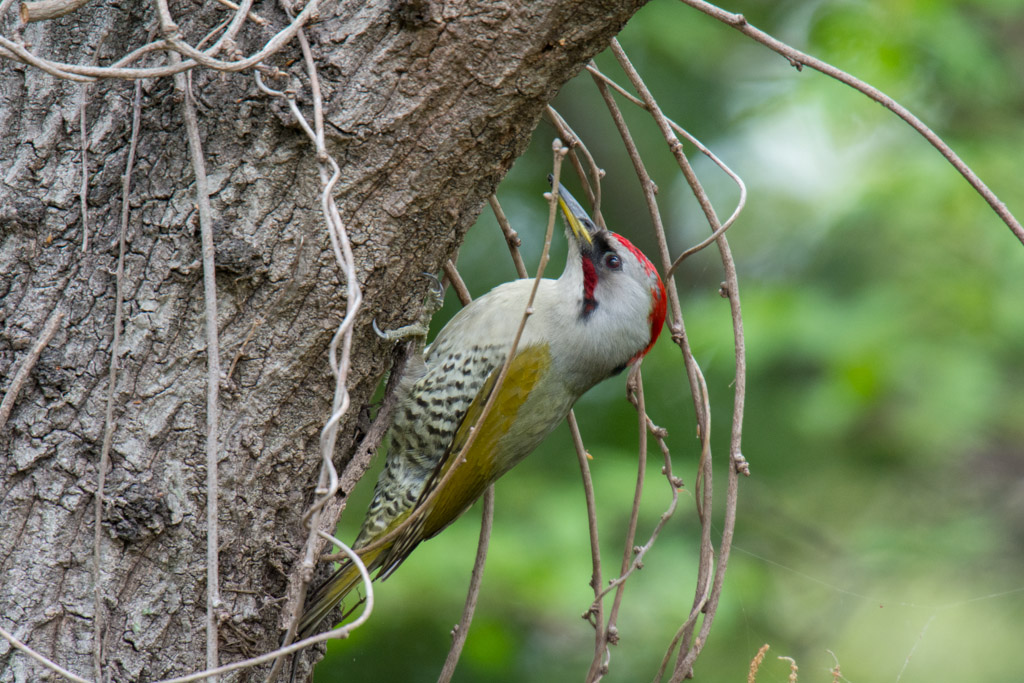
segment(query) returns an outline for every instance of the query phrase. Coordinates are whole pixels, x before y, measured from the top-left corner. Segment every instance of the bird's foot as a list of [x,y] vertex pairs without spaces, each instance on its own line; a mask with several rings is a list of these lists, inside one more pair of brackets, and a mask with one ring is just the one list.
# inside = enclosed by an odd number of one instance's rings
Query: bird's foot
[[425,338],[429,331],[429,324],[433,315],[442,307],[444,299],[444,288],[441,282],[434,274],[423,272],[424,276],[431,280],[431,286],[424,303],[424,309],[419,319],[414,323],[389,330],[381,330],[374,319],[372,323],[372,327],[378,336],[387,341],[400,341],[412,338],[421,337]]

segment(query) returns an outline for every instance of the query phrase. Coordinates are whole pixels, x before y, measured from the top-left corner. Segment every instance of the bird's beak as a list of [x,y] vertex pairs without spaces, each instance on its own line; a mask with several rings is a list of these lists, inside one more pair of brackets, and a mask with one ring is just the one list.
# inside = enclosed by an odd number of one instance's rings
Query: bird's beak
[[593,226],[593,222],[580,204],[560,182],[558,190],[558,202],[569,227],[579,242],[585,241],[588,245],[593,243],[590,232],[586,226]]

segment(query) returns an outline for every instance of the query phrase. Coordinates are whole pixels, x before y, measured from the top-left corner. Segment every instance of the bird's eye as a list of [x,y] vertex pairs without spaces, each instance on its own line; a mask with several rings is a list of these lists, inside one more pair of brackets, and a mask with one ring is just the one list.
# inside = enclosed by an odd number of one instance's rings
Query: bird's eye
[[604,263],[607,268],[611,270],[617,270],[621,269],[622,265],[621,260],[616,254],[612,253],[607,253],[604,258]]

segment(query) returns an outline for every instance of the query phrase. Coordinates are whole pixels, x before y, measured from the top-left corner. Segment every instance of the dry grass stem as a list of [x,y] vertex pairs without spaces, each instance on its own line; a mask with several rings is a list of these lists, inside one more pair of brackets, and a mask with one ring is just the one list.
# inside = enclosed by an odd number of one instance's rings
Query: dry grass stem
[[834,665],[830,672],[832,679],[831,683],[839,683],[845,679],[842,675],[840,665],[838,658],[832,650],[826,650],[832,657],[834,661]]
[[764,644],[757,652],[750,665],[748,675],[748,683],[756,683],[756,677],[760,667],[770,647],[769,644]]
[[788,683],[797,683],[798,676],[797,675],[798,669],[797,665],[795,661],[792,657],[784,656],[779,656],[778,659],[784,661],[788,662],[790,665],[790,673],[787,679]]

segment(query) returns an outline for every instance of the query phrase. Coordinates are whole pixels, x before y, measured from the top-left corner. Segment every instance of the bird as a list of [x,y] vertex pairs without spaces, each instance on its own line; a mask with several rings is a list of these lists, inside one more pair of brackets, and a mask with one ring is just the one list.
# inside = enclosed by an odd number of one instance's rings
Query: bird
[[[435,536],[471,507],[489,486],[525,458],[568,414],[576,400],[597,383],[619,373],[645,356],[658,338],[666,316],[666,291],[657,270],[648,258],[626,238],[597,225],[573,196],[559,183],[557,199],[569,246],[565,269],[557,279],[541,279],[517,348],[489,412],[477,425],[521,324],[535,279],[518,279],[498,286],[465,306],[447,323],[401,378],[385,463],[353,549],[377,580],[389,577],[421,542]],[[357,567],[347,559],[308,599],[296,630],[301,638],[312,634],[336,605],[362,581]],[[459,458],[471,434],[475,435],[467,452]]]

